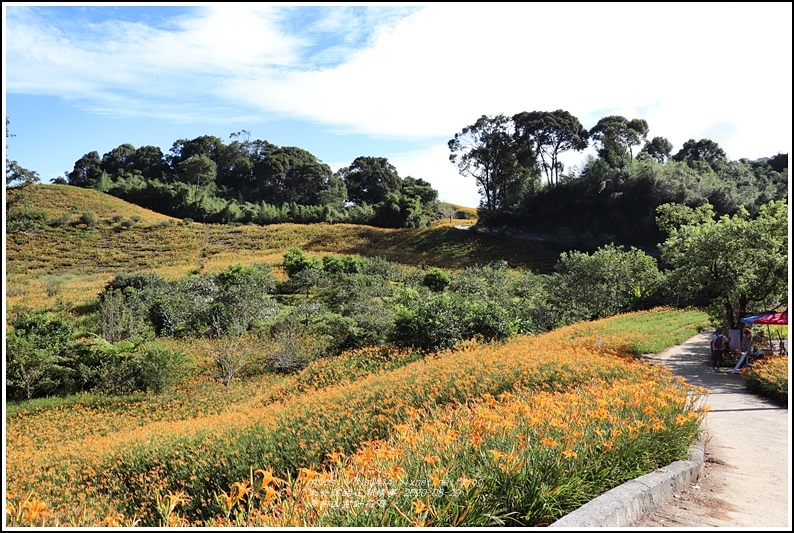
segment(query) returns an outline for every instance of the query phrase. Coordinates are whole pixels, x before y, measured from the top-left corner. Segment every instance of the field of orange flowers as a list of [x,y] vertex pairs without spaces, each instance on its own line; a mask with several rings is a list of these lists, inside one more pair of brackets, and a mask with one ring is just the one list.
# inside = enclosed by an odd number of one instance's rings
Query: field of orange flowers
[[229,393],[212,382],[196,379],[164,394],[114,398],[86,395],[67,400],[14,405],[6,414],[6,518],[9,525],[245,526],[412,526],[546,525],[607,489],[686,455],[689,444],[698,437],[704,392],[675,379],[663,368],[640,362],[636,355],[659,350],[687,339],[707,325],[706,315],[698,311],[659,309],[571,326],[537,336],[518,336],[503,344],[466,344],[454,350],[421,357],[406,351],[361,350],[312,364],[296,375],[270,374],[240,381]]

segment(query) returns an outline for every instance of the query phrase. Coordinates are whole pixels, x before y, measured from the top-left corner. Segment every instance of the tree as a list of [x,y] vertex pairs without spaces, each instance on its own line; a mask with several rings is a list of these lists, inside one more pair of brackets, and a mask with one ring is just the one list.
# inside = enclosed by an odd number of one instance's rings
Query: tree
[[69,185],[87,188],[93,188],[100,180],[102,176],[101,160],[97,151],[91,151],[83,156],[75,162],[72,172],[66,174]]
[[337,175],[344,183],[347,189],[347,201],[360,206],[365,203],[372,205],[382,202],[388,194],[398,192],[401,187],[401,179],[395,167],[385,157],[370,157],[362,156],[356,158],[349,167],[345,167],[337,171]]
[[166,159],[175,173],[179,172],[181,163],[186,160],[194,156],[207,156],[217,164],[220,155],[223,150],[223,141],[216,136],[204,135],[191,140],[179,139],[173,144],[169,154]]
[[156,146],[147,145],[139,147],[131,157],[131,165],[133,169],[141,174],[146,180],[164,180],[171,171],[160,148]]
[[[29,170],[19,165],[17,161],[6,158],[6,182],[7,186],[13,184],[22,187],[39,182],[40,178],[37,172]],[[16,136],[10,133],[8,126],[10,122],[6,116],[6,139]],[[6,141],[6,152],[8,149],[8,145]]]
[[[734,216],[725,215],[715,220],[713,215],[703,222],[700,214],[694,215],[693,222],[670,228],[670,236],[660,246],[662,257],[671,267],[671,280],[687,295],[700,295],[711,299],[712,303],[709,309],[711,316],[733,329],[737,328],[739,319],[754,311],[774,308],[786,301],[788,290],[788,209],[786,200],[776,200],[763,205],[756,219],[751,219],[743,208]],[[659,213],[664,212],[664,206],[660,206]]]
[[501,114],[492,118],[485,115],[481,116],[474,124],[466,127],[447,142],[451,153],[449,160],[457,166],[461,175],[474,177],[482,197],[480,205],[483,209],[491,211],[510,208],[519,204],[523,198],[528,182],[530,174],[529,170],[519,162],[519,158],[513,138],[513,122],[507,117]]
[[672,160],[685,162],[692,167],[696,167],[698,162],[705,163],[714,170],[718,170],[722,163],[727,162],[727,156],[718,143],[705,138],[698,141],[691,139],[685,142],[681,150],[674,155]]
[[347,195],[344,183],[335,175],[328,165],[323,163],[308,151],[295,147],[277,147],[269,144],[267,158],[256,169],[263,174],[257,176],[257,180],[261,180],[262,184],[261,188],[264,200],[273,205],[281,205],[292,203],[303,205],[328,205],[341,207]]
[[527,149],[540,158],[540,166],[546,176],[548,185],[556,185],[559,181],[559,175],[564,169],[563,165],[559,160],[559,154],[569,150],[582,151],[588,146],[589,133],[582,125],[579,120],[568,112],[560,109],[552,112],[535,111],[531,112],[523,112],[513,116],[516,140],[530,145]]
[[594,320],[637,309],[662,281],[655,259],[639,249],[632,247],[628,250],[613,244],[608,244],[589,254],[575,250],[563,253],[555,268],[556,272],[546,280],[552,308],[562,323],[570,323],[583,320]]
[[126,143],[113,149],[109,152],[103,155],[101,163],[101,169],[109,175],[114,178],[121,176],[128,172],[132,171],[134,167],[136,150],[133,145]]
[[217,176],[217,166],[215,162],[206,155],[194,155],[179,164],[180,169],[184,174],[188,183],[195,183],[195,191],[198,192],[199,187],[203,185],[207,185],[214,182]]
[[666,163],[670,158],[673,146],[671,142],[666,138],[657,136],[652,139],[644,145],[639,154],[646,154],[662,164]]
[[633,159],[632,147],[642,144],[645,140],[649,130],[647,122],[643,119],[635,119],[629,120],[624,117],[612,115],[601,119],[589,132],[590,136],[596,141],[601,142],[600,156],[608,161],[613,166],[624,166],[626,162],[626,154],[629,159]]

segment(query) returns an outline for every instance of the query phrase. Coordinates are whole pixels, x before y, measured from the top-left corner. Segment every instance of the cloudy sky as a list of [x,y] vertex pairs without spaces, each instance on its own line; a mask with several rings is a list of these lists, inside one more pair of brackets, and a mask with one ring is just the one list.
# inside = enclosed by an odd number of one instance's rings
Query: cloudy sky
[[[575,115],[588,130],[607,115],[647,119],[651,136],[666,136],[677,150],[689,139],[708,138],[717,142],[732,159],[770,156],[790,151],[792,124],[792,3],[341,3],[338,7],[307,3],[101,4],[60,4],[5,2],[3,6],[3,106],[12,136],[6,139],[8,157],[39,173],[44,183],[69,171],[83,154],[96,150],[100,156],[121,144],[156,145],[166,154],[176,140],[212,134],[230,143],[230,133],[247,130],[251,138],[306,149],[335,170],[361,156],[387,157],[401,175],[429,180],[444,201],[475,207],[480,200],[473,178],[460,176],[449,158],[448,140],[483,115],[564,109]],[[568,164],[580,164],[585,154],[577,154]]]

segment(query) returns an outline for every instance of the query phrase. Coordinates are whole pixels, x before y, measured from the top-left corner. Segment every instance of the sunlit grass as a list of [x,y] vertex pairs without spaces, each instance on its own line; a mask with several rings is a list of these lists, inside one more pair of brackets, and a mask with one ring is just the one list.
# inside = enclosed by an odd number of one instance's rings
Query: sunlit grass
[[[216,273],[234,264],[269,263],[277,275],[285,252],[294,247],[301,248],[309,258],[328,254],[379,257],[411,267],[433,266],[456,269],[506,259],[513,268],[527,268],[540,272],[550,272],[559,257],[558,252],[540,242],[483,235],[455,229],[449,224],[440,224],[428,229],[389,229],[349,224],[279,224],[266,226],[205,224],[194,222],[188,224],[138,207],[98,191],[63,185],[38,185],[26,188],[27,204],[45,212],[54,226],[41,231],[8,234],[6,246],[6,307],[24,306],[31,309],[65,308],[76,309],[96,303],[96,296],[103,286],[118,273],[153,271],[168,279],[176,279],[192,273]],[[86,210],[99,216],[99,224],[93,229],[71,224]],[[113,220],[118,218],[139,220],[131,228],[125,230]]]

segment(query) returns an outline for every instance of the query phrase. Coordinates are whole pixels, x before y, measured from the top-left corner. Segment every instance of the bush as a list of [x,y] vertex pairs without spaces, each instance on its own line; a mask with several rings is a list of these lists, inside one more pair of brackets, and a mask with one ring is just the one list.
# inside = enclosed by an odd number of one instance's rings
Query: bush
[[5,233],[24,232],[28,232],[37,231],[45,228],[48,222],[47,214],[41,210],[28,207],[20,207],[18,208],[8,209],[6,218]]
[[72,361],[69,349],[72,343],[73,329],[68,323],[59,318],[48,318],[44,312],[21,312],[11,320],[12,329],[6,334],[6,396],[10,399],[25,399],[71,391],[74,387]]
[[146,345],[127,340],[111,343],[98,337],[88,337],[75,344],[75,351],[79,357],[78,374],[84,390],[96,389],[106,394],[127,394],[139,391],[161,392],[166,386],[176,383],[186,374],[190,367],[188,361],[182,352],[169,350],[154,344]]
[[320,261],[312,260],[305,256],[304,252],[298,248],[291,248],[283,255],[283,265],[289,277],[291,277],[299,272],[310,268],[319,269],[320,267]]
[[466,338],[463,323],[464,311],[459,304],[458,300],[452,298],[448,293],[432,294],[422,298],[416,298],[409,306],[400,305],[396,312],[394,330],[390,340],[399,346],[411,346],[429,351],[436,351],[452,347]]
[[428,270],[424,275],[421,284],[435,292],[440,292],[446,289],[450,282],[450,278],[448,274],[439,268],[434,267]]
[[94,211],[88,211],[81,214],[77,221],[78,225],[83,224],[89,229],[95,228],[99,223],[99,216]]
[[322,340],[316,337],[309,335],[294,334],[290,332],[278,334],[275,340],[275,346],[269,358],[270,366],[277,372],[294,372],[303,369],[311,362],[321,357],[324,353],[326,349],[326,343]]

